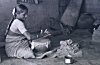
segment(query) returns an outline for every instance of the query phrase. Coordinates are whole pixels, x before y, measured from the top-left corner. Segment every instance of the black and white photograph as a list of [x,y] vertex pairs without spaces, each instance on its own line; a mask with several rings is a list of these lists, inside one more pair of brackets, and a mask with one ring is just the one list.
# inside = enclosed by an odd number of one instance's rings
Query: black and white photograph
[[100,0],[0,0],[0,65],[100,65],[100,19]]

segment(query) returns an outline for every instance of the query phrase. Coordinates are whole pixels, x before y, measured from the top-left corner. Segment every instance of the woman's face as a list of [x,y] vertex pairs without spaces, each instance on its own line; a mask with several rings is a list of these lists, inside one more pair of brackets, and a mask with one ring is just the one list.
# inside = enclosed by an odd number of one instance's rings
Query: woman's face
[[27,18],[27,12],[25,11],[19,14],[17,14],[17,18],[22,19],[23,19],[23,20]]

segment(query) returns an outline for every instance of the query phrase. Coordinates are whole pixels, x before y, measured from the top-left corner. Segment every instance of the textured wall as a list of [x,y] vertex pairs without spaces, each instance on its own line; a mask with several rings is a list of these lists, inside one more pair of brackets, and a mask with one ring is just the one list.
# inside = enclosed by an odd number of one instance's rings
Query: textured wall
[[100,13],[100,0],[85,0],[85,5],[87,13],[88,12],[96,13]]
[[15,0],[0,0],[0,41],[3,39],[4,33],[6,29],[8,23],[11,18],[11,12],[13,7],[15,6],[16,2]]
[[[29,9],[29,13],[26,23],[27,21],[27,27],[28,25],[27,29],[28,28],[30,32],[38,31],[39,30],[41,26],[39,25],[46,23],[47,23],[49,22],[45,20],[46,18],[53,17],[57,18],[59,14],[58,9],[59,11],[58,6],[58,4],[59,0],[42,0],[42,2],[38,5],[30,4],[26,4]],[[0,0],[0,41],[3,39],[4,33],[6,29],[8,23],[11,18],[12,14],[11,16],[11,12],[13,8],[16,4],[16,0]],[[90,12],[95,13],[93,12],[100,13],[99,9],[100,11],[100,0],[83,0],[85,1],[84,4],[84,9],[86,12]],[[59,1],[61,2],[62,1],[66,1],[64,0]],[[61,6],[63,6],[62,4]],[[69,0],[66,0],[67,1]]]
[[[40,4],[36,5],[32,5],[26,4],[29,9],[29,14],[26,22],[27,22],[28,27],[29,31],[33,32],[39,30],[41,26],[39,25],[43,25],[43,24],[49,22],[44,20],[50,17],[52,17],[57,18],[59,14],[58,9],[58,0],[42,0],[42,2]],[[46,25],[44,25],[44,26],[45,26]]]
[[[100,13],[100,0],[83,0],[82,12],[83,12],[86,11],[84,12],[96,13]],[[63,10],[64,10],[63,7],[64,9],[64,5],[66,9],[66,4],[69,4],[67,2],[71,0],[58,0],[60,1],[59,5],[60,3],[60,7],[61,5]]]
[[90,12],[91,13],[98,19],[100,19],[100,0],[85,0],[85,8],[86,12]]
[[[47,18],[52,17],[57,18],[58,16],[58,0],[42,0],[42,2],[41,3],[37,5],[31,4],[24,4],[28,7],[29,11],[28,17],[26,21],[28,30],[31,32],[37,31],[42,27],[39,27],[43,24],[45,23],[43,22],[47,23],[49,22],[44,20]],[[0,41],[2,41],[6,28],[8,24],[8,23],[12,16],[11,12],[13,8],[14,8],[16,4],[16,0],[0,0]],[[45,28],[45,25],[44,26]]]

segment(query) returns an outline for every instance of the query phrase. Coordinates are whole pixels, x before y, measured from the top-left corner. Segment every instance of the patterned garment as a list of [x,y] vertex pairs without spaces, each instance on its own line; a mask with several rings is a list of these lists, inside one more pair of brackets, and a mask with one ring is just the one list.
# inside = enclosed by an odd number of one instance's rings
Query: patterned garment
[[27,39],[26,40],[24,36],[13,36],[7,35],[6,40],[5,49],[8,56],[8,57],[12,57],[23,58],[21,57],[26,58],[34,58],[34,55],[31,48],[29,47],[29,43]]

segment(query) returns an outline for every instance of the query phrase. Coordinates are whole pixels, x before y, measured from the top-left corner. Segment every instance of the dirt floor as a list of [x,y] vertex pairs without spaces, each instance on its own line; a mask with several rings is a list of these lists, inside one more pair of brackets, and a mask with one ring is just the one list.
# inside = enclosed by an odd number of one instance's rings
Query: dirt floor
[[[73,58],[77,61],[74,63],[70,65],[100,65],[100,51],[99,46],[100,48],[100,43],[96,43],[91,41],[92,35],[88,30],[78,29],[79,30],[75,30],[69,37],[59,36],[54,37],[50,40],[54,41],[52,43],[52,48],[59,46],[59,41],[62,40],[70,38],[71,39],[75,42],[78,42],[81,46],[81,48],[83,52],[83,56],[78,58]],[[2,59],[2,63],[1,61],[0,65],[69,65],[71,64],[66,64],[64,63],[64,59],[62,58],[51,58],[37,59],[23,59],[9,58],[6,56],[4,49],[4,48],[3,46],[0,50],[0,52]]]

